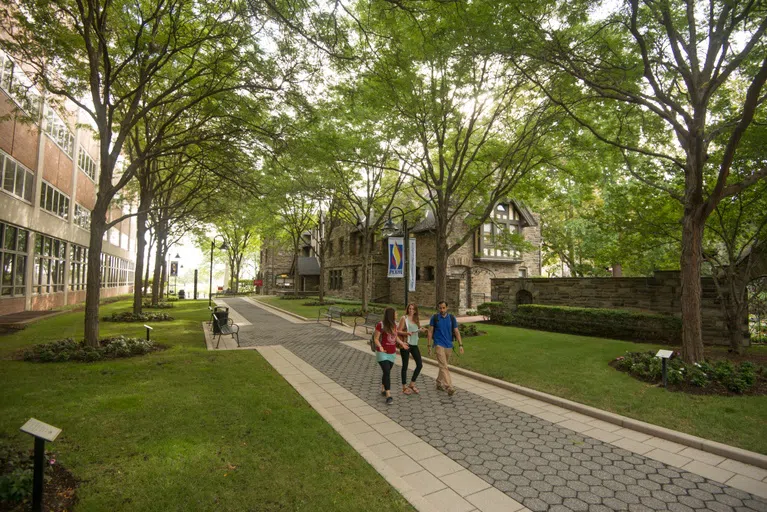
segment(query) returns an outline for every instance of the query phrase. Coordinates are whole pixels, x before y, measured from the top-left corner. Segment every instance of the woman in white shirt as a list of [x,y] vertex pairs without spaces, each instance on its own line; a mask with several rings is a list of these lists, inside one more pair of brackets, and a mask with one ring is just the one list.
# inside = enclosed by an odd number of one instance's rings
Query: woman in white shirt
[[[410,347],[407,349],[400,348],[400,353],[402,361],[402,369],[401,374],[402,380],[403,394],[408,395],[414,393],[418,394],[419,391],[415,384],[416,380],[422,369],[423,365],[418,343],[419,332],[426,332],[426,327],[420,327],[418,308],[414,302],[407,305],[406,314],[400,320],[398,327],[398,332],[407,331],[409,334],[405,340]],[[409,386],[407,384],[407,372],[409,357],[412,355],[416,365]]]

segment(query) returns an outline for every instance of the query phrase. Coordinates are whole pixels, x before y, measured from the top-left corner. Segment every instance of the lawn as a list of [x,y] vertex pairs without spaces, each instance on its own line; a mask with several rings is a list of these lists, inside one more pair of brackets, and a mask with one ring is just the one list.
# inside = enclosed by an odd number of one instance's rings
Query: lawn
[[[767,437],[764,432],[767,421],[767,396],[707,396],[668,392],[656,386],[641,382],[608,366],[607,362],[628,351],[645,351],[668,347],[491,325],[480,323],[480,329],[488,332],[484,336],[465,338],[465,355],[451,358],[452,364],[510,382],[626,416],[761,453],[767,455]],[[749,349],[767,354],[767,347],[762,346]]]
[[[157,511],[180,510],[412,510],[411,506],[376,472],[286,383],[256,351],[208,352],[205,347],[200,323],[207,318],[207,301],[182,301],[167,312],[176,318],[174,322],[155,322],[152,337],[171,348],[147,356],[97,363],[31,363],[10,359],[16,349],[69,336],[82,337],[83,312],[72,312],[35,323],[19,333],[0,337],[0,444],[30,449],[33,441],[18,429],[30,416],[64,429],[58,440],[48,446],[59,462],[71,470],[80,482],[78,511],[127,510]],[[142,324],[101,323],[101,334],[145,335]],[[130,309],[127,300],[102,307],[101,316]]]
[[[317,301],[319,297],[311,297],[300,299],[285,299],[277,297],[272,297],[252,296],[251,298],[293,313],[308,319],[317,319],[319,310],[327,308],[327,306],[307,306],[303,303]],[[350,307],[360,307],[362,302],[328,297],[328,300],[334,301],[337,306],[345,308]],[[419,312],[422,322],[436,311],[432,308],[424,308],[420,307]],[[398,317],[404,314],[404,307],[400,304],[392,304],[382,305],[375,303],[377,308],[389,306],[394,307],[397,311]],[[353,317],[344,317],[344,323],[352,325],[354,321]]]

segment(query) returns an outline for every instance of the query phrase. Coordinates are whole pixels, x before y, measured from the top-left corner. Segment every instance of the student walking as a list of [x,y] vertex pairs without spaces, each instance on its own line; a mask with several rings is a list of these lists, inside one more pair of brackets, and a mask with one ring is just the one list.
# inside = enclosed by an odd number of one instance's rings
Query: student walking
[[386,404],[389,405],[393,402],[390,391],[391,387],[391,379],[390,374],[396,358],[396,350],[398,346],[406,350],[408,349],[407,343],[401,342],[398,337],[400,335],[408,335],[408,332],[400,332],[397,330],[396,317],[396,311],[390,307],[385,309],[382,322],[378,323],[375,328],[374,341],[376,348],[376,359],[383,372],[381,393],[386,397]]
[[464,353],[462,341],[457,321],[454,315],[447,313],[447,303],[441,300],[438,304],[438,313],[433,315],[430,320],[427,345],[429,355],[431,355],[432,339],[434,344],[439,370],[436,382],[436,386],[437,390],[446,390],[450,397],[455,393],[448,367],[450,357],[453,347],[453,338],[457,339],[459,346],[460,355]]
[[[402,393],[408,395],[414,393],[418,394],[420,390],[416,387],[415,383],[423,367],[422,359],[418,343],[419,333],[424,332],[428,329],[420,327],[418,308],[415,303],[407,304],[406,313],[400,320],[398,327],[398,331],[409,333],[407,339],[408,349],[401,348],[400,353],[402,360],[402,369],[401,373],[402,383]],[[416,365],[409,386],[407,384],[407,373],[409,358],[411,354]]]

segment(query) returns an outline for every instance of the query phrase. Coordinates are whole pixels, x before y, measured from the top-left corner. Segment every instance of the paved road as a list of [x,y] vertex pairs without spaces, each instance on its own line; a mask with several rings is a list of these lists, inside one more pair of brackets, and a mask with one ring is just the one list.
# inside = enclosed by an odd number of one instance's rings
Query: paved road
[[[721,512],[767,511],[767,500],[569,430],[523,412],[463,390],[450,397],[436,390],[434,380],[427,376],[421,376],[420,395],[405,396],[395,393],[395,405],[385,406],[379,394],[380,370],[371,354],[351,348],[338,342],[357,338],[347,333],[318,324],[293,324],[243,300],[229,300],[233,308],[254,324],[241,334],[242,346],[282,345],[331,379],[455,461],[509,496],[534,511],[584,511],[595,512],[615,510],[683,512],[697,510],[709,510]],[[397,366],[393,372],[393,388],[399,384],[400,370]]]

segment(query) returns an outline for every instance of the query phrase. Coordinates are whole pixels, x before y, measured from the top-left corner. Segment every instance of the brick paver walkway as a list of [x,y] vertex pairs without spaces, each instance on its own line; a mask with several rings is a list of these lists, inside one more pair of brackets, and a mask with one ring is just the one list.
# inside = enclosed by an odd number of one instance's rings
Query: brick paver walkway
[[424,374],[419,381],[421,394],[407,397],[395,392],[399,387],[399,366],[395,367],[392,376],[395,401],[393,406],[386,406],[379,395],[380,369],[371,355],[338,342],[358,338],[339,330],[316,324],[293,324],[243,300],[229,300],[230,304],[254,325],[241,335],[241,346],[281,345],[347,390],[500,491],[534,511],[585,511],[628,510],[634,512],[668,510],[674,512],[709,510],[724,512],[767,511],[767,500],[570,430],[514,408],[463,390],[452,397],[436,390],[434,380]]

